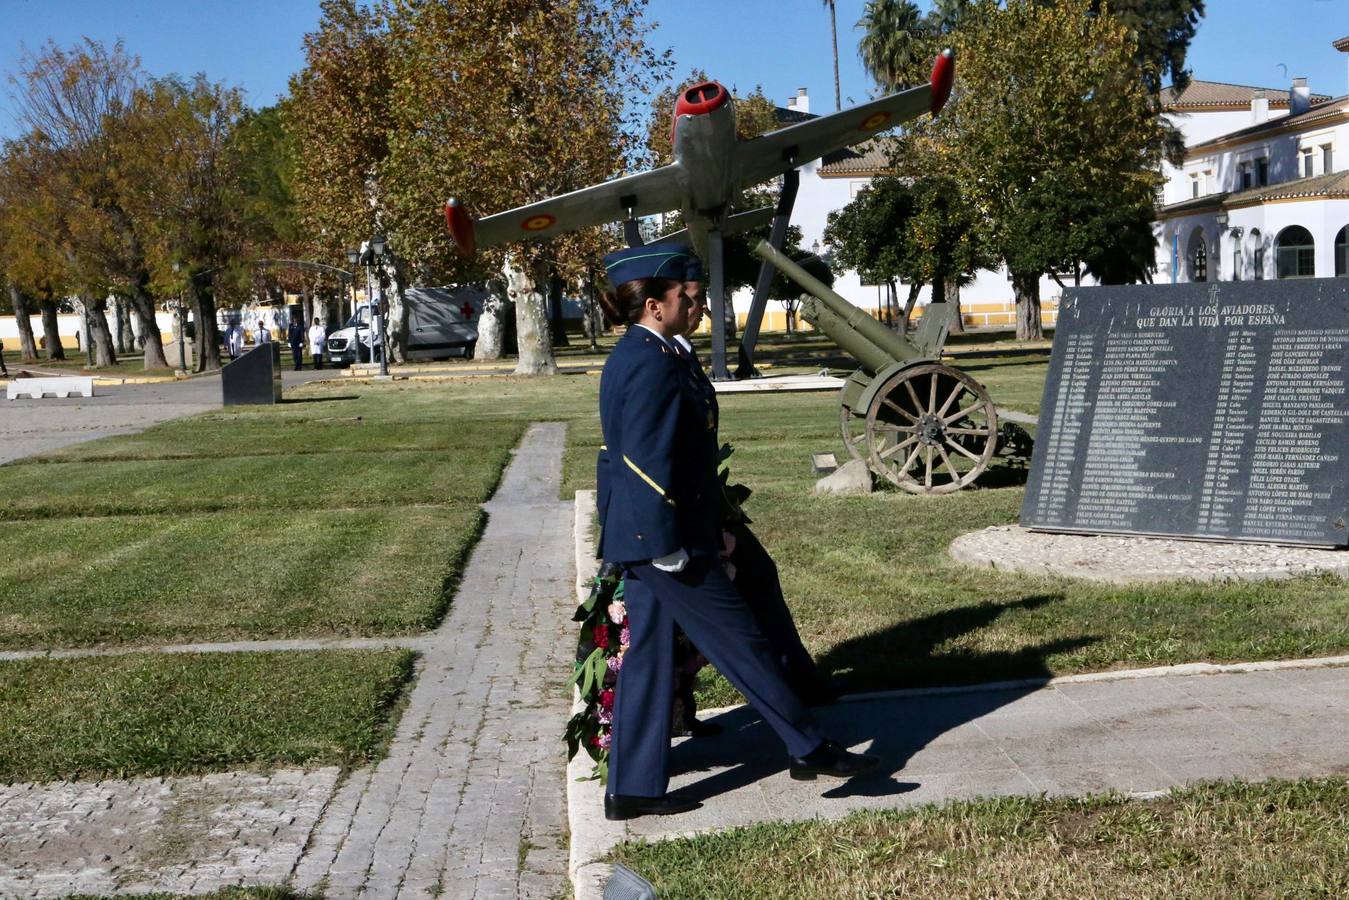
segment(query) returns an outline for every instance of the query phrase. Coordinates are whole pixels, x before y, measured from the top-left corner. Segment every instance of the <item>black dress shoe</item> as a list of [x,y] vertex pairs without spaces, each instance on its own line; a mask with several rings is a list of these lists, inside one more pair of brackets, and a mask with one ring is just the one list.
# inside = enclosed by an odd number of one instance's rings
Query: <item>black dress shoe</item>
[[611,794],[606,792],[604,802],[605,818],[614,821],[631,819],[646,815],[668,815],[684,812],[698,808],[702,805],[700,802],[672,792],[660,797],[647,797]]
[[819,775],[843,778],[849,778],[868,773],[875,769],[879,764],[879,759],[873,756],[853,753],[834,741],[826,740],[815,750],[803,757],[791,757],[789,763],[789,772],[792,779],[799,780],[813,780]]

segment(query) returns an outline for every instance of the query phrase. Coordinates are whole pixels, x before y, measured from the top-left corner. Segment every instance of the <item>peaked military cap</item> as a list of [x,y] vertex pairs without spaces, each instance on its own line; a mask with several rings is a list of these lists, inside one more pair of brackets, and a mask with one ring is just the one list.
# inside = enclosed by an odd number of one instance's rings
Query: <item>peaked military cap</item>
[[686,250],[688,261],[686,265],[686,273],[684,277],[684,281],[695,281],[702,282],[704,279],[704,266],[702,260],[690,250]]
[[619,250],[604,257],[606,271],[610,282],[616,286],[632,280],[650,278],[666,278],[678,281],[687,280],[686,273],[690,255],[687,249],[679,247],[644,246]]

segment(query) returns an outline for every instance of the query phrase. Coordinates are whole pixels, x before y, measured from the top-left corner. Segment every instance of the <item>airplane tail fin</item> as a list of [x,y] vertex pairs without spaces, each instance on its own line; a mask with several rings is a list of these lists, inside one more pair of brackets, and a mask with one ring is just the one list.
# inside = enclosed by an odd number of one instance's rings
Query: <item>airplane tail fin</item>
[[450,198],[445,205],[445,213],[447,228],[459,249],[465,256],[473,256],[476,251],[476,221],[461,202],[454,198]]

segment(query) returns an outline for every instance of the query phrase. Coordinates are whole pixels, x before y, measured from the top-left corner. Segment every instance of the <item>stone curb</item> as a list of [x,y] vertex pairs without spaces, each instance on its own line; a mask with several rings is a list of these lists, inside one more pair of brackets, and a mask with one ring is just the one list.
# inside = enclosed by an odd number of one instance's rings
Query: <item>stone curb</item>
[[[595,861],[613,846],[612,830],[623,826],[609,823],[603,818],[601,789],[598,783],[589,779],[592,764],[588,755],[582,750],[570,762],[567,769],[567,811],[570,834],[569,871],[575,900],[602,900],[604,886],[612,872],[612,865]],[[596,550],[592,536],[596,514],[595,490],[580,489],[576,492],[574,522],[576,589],[578,604],[589,595],[589,582],[596,569]],[[579,692],[574,688],[572,714],[580,710]]]

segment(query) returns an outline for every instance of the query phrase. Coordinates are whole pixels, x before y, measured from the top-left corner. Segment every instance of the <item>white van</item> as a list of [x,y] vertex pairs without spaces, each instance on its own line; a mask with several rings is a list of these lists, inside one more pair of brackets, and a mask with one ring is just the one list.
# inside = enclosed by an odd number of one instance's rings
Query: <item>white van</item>
[[[471,357],[477,340],[477,321],[489,292],[481,286],[469,285],[449,288],[413,288],[406,291],[404,296],[409,308],[408,359],[445,359],[455,356]],[[361,305],[343,328],[329,335],[326,344],[327,363],[336,366],[348,365],[356,361],[367,362],[371,360],[371,305]],[[380,345],[379,335],[374,335],[375,347]]]

